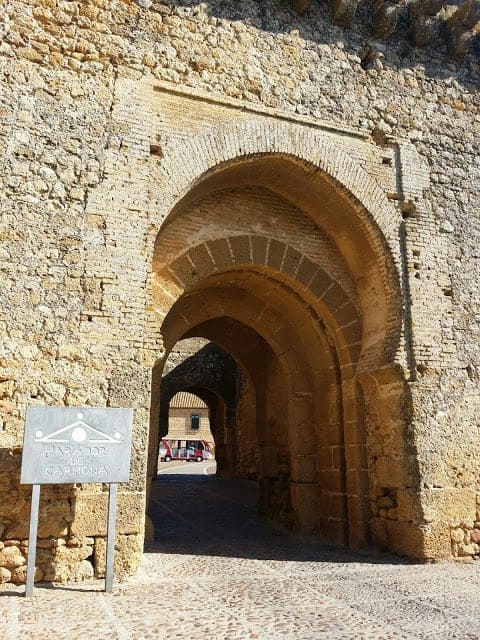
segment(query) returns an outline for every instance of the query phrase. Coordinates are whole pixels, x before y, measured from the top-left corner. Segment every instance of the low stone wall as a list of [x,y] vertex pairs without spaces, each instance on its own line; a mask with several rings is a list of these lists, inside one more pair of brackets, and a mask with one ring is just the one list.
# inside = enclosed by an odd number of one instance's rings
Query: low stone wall
[[[44,485],[41,489],[35,579],[59,582],[77,582],[104,575],[105,563],[105,542],[107,530],[107,506],[108,494],[106,485]],[[0,582],[25,583],[28,546],[28,534],[31,499],[31,485],[19,485],[21,449],[0,449]],[[144,493],[129,492],[119,494],[117,510],[115,569],[117,578],[122,579],[135,572],[139,565],[143,547]]]
[[474,556],[480,557],[480,493],[476,498],[476,505],[475,520],[462,520],[458,525],[451,528],[452,555],[456,560],[469,561]]
[[[71,536],[54,538],[38,538],[37,543],[35,581],[75,582],[104,577],[105,573],[106,537]],[[19,540],[9,539],[0,543],[0,582],[24,583],[26,579],[28,544],[28,539]],[[119,535],[116,540],[115,549],[115,577],[121,581],[136,571],[143,548],[143,536],[137,535]]]

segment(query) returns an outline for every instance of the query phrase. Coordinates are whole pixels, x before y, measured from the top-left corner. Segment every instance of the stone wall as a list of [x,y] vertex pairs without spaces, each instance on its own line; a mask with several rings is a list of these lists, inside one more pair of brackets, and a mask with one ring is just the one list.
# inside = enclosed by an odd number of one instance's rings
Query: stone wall
[[[134,406],[135,434],[131,482],[122,489],[117,560],[119,573],[132,573],[139,561],[143,537],[151,369],[164,352],[159,327],[163,316],[149,308],[148,281],[152,256],[149,248],[161,225],[160,204],[166,192],[177,190],[174,166],[170,185],[157,182],[164,151],[179,148],[193,132],[220,120],[269,119],[322,131],[352,156],[380,185],[401,218],[399,249],[402,259],[406,317],[401,360],[411,399],[411,412],[404,437],[421,479],[410,491],[420,494],[420,514],[399,503],[393,493],[378,493],[378,516],[382,521],[403,510],[405,521],[421,522],[431,541],[424,548],[424,557],[446,556],[445,548],[465,557],[477,554],[480,437],[478,260],[479,198],[478,136],[480,132],[478,60],[470,53],[458,63],[447,58],[441,45],[421,50],[410,48],[404,33],[395,33],[387,44],[375,42],[361,17],[349,30],[330,24],[327,6],[313,2],[307,16],[298,16],[283,2],[175,2],[7,0],[1,19],[0,70],[1,235],[0,382],[0,563],[2,579],[24,580],[29,491],[18,485],[24,411],[29,404]],[[105,492],[99,487],[43,490],[38,576],[67,580],[101,573],[105,528]],[[365,48],[374,45],[379,52],[371,66],[364,64]],[[389,545],[385,522],[376,527]],[[177,158],[179,175],[186,158]],[[181,107],[192,100],[199,108]]]
[[234,439],[235,437],[235,466],[234,473],[235,477],[243,478],[253,480],[257,480],[259,476],[259,452],[257,440],[256,417],[256,402],[254,386],[249,378],[240,372],[237,379],[237,396],[238,400],[236,409],[235,428]]

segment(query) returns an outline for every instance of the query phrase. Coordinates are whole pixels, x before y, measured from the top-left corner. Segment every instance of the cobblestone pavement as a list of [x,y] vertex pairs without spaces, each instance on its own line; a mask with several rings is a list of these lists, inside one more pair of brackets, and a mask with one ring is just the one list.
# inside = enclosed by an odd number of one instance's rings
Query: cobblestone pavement
[[[102,583],[66,586],[38,586],[31,600],[22,599],[23,587],[4,588],[0,602],[0,638],[4,640],[85,639],[152,640],[188,639],[231,640],[414,639],[480,639],[480,563],[465,565],[453,564],[415,565],[381,554],[353,554],[283,534],[256,520],[254,513],[254,494],[249,484],[206,476],[206,465],[192,463],[177,471],[173,467],[154,483],[152,512],[158,537],[145,554],[142,568],[135,578],[116,586],[113,596],[102,593]],[[188,475],[187,467],[196,472],[200,475]]]

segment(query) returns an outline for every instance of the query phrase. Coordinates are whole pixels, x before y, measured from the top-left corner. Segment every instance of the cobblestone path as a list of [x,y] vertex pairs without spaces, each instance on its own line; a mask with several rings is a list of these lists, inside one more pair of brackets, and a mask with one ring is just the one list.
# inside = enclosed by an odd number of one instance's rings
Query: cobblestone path
[[[463,640],[480,638],[480,563],[463,564],[412,565],[381,554],[353,554],[282,534],[255,520],[253,488],[241,482],[220,480],[206,475],[181,475],[186,469],[172,468],[168,474],[160,476],[153,489],[153,514],[158,537],[146,552],[140,572],[131,581],[116,586],[113,596],[101,593],[102,583],[67,586],[39,586],[30,601],[19,597],[24,587],[4,588],[0,602],[0,639],[5,640],[83,639],[154,640],[187,639],[230,640],[415,639],[444,640],[456,638]],[[200,467],[185,464],[193,471]]]

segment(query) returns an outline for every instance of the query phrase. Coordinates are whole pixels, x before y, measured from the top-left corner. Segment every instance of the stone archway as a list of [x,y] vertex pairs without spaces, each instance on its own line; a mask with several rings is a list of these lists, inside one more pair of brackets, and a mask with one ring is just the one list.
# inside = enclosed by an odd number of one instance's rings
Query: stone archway
[[[395,236],[399,221],[376,184],[332,143],[313,133],[281,137],[279,125],[260,128],[245,124],[241,130],[223,131],[224,140],[216,148],[211,141],[218,131],[188,143],[195,166],[180,171],[174,189],[181,197],[168,196],[163,201],[172,205],[153,244],[152,310],[162,319],[161,332],[166,352],[182,337],[203,336],[225,348],[247,370],[254,383],[257,402],[257,430],[263,507],[268,515],[305,531],[317,531],[326,539],[355,546],[368,543],[370,536],[392,548],[415,555],[419,550],[405,550],[405,531],[415,530],[408,507],[402,520],[398,502],[416,501],[410,488],[416,485],[416,470],[407,460],[404,432],[409,400],[400,364],[406,360],[402,340],[402,295],[398,272],[399,252]],[[232,334],[232,322],[251,338],[247,341]],[[167,156],[162,170],[172,175],[174,161]],[[387,468],[395,469],[395,474],[381,473]],[[221,158],[215,165],[212,152]],[[252,350],[251,344],[263,346]]]
[[[235,427],[237,380],[239,373],[235,360],[214,343],[208,343],[184,359],[163,376],[160,391],[160,405],[159,438],[165,437],[168,431],[169,409],[171,399],[179,392],[186,391],[194,394],[203,400],[208,407],[211,432],[214,437],[217,455],[217,466],[220,474],[224,475],[230,472],[231,462],[225,452],[225,442],[228,438],[228,432]],[[157,476],[157,465],[158,455],[152,459],[153,467],[150,471],[152,477]]]

